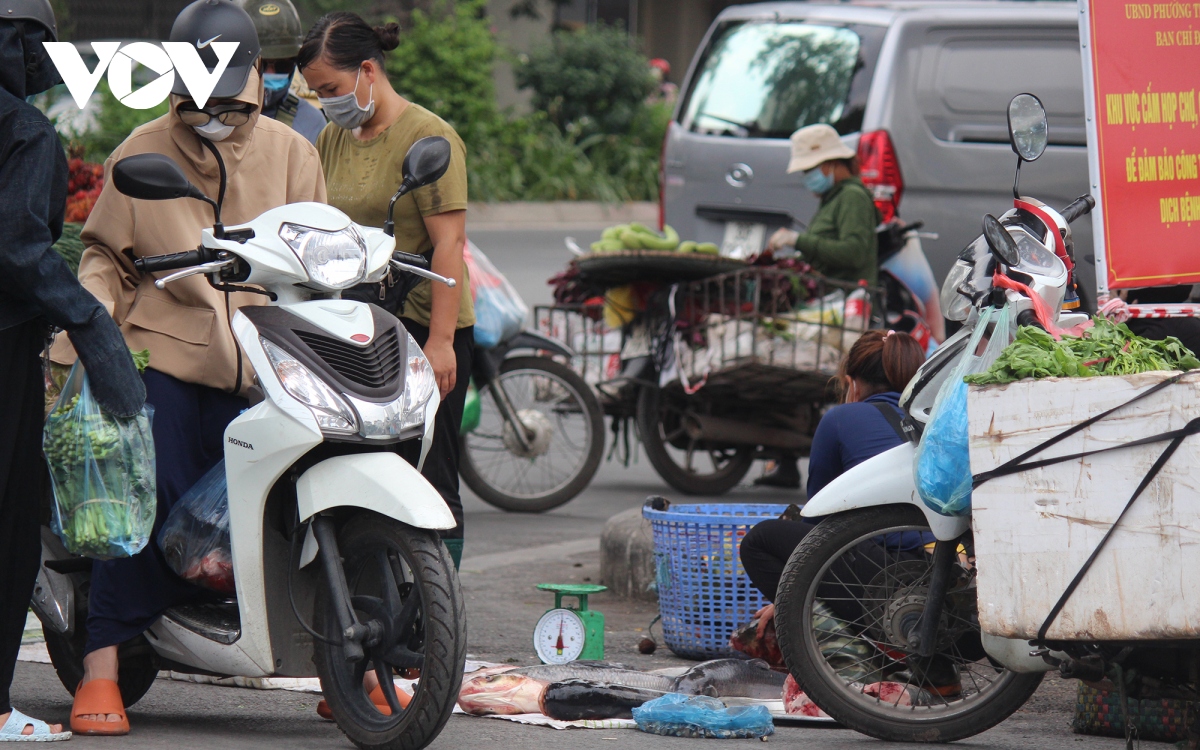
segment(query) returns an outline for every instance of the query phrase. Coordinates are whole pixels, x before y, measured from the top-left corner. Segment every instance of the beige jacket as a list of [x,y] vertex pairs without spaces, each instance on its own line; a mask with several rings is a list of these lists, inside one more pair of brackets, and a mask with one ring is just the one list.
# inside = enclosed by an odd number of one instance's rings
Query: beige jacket
[[[194,199],[158,201],[133,200],[116,191],[109,179],[113,165],[123,157],[150,152],[168,155],[182,168],[188,179],[209,197],[217,198],[219,179],[218,164],[194,130],[180,121],[174,110],[182,100],[173,96],[171,113],[135,129],[105,162],[105,186],[81,234],[86,248],[80,261],[79,280],[112,314],[133,351],[150,350],[150,367],[179,379],[227,391],[245,391],[251,382],[251,368],[237,347],[229,326],[229,318],[239,307],[266,304],[267,297],[249,293],[226,294],[213,289],[204,276],[185,278],[158,291],[153,282],[159,275],[138,274],[128,254],[145,257],[194,249],[199,243],[202,229],[213,225],[212,207]],[[237,128],[229,138],[216,144],[226,164],[229,179],[221,218],[228,228],[246,223],[267,210],[289,203],[326,200],[325,184],[317,150],[289,127],[255,113],[249,122]],[[254,71],[238,100],[262,106],[262,82]],[[54,361],[69,365],[76,357],[65,336],[60,336],[52,352]],[[239,358],[242,370],[240,389],[238,382]]]

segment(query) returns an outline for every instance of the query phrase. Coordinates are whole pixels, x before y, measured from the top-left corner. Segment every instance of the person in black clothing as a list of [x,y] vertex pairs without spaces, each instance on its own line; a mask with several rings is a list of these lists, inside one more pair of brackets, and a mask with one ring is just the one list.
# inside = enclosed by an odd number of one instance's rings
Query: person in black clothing
[[0,735],[35,734],[63,740],[71,735],[14,711],[9,692],[40,557],[40,500],[46,490],[46,471],[40,444],[44,407],[44,377],[40,359],[51,325],[66,329],[85,366],[93,393],[105,411],[121,418],[136,416],[145,402],[145,389],[119,330],[105,308],[81,286],[65,262],[52,248],[62,231],[68,182],[67,161],[54,126],[26,98],[46,91],[61,80],[42,44],[58,38],[50,0],[0,0],[0,358],[0,473],[0,636]]

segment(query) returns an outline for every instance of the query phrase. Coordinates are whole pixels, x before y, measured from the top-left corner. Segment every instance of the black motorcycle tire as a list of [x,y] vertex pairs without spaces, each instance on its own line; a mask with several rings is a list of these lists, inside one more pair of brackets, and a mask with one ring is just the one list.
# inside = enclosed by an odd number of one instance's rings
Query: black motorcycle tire
[[883,533],[897,527],[929,527],[920,511],[909,506],[884,506],[846,512],[824,518],[804,539],[790,558],[781,577],[775,603],[779,644],[789,670],[801,689],[832,718],[847,727],[880,740],[896,742],[951,742],[979,734],[1003,721],[1023,706],[1037,689],[1043,678],[1043,673],[1018,674],[1003,669],[992,694],[979,697],[977,705],[944,717],[924,716],[919,711],[869,711],[816,654],[819,650],[819,640],[811,626],[812,616],[810,589],[819,582],[831,559],[846,550],[848,545],[876,531]]
[[[516,371],[543,371],[552,376],[574,394],[574,400],[585,409],[589,420],[589,443],[585,458],[574,477],[554,489],[543,494],[514,495],[488,482],[477,467],[469,445],[469,434],[460,436],[459,474],[468,487],[483,500],[493,506],[509,512],[528,513],[541,513],[561,506],[573,499],[588,486],[594,477],[602,460],[604,445],[604,416],[598,399],[591,387],[571,368],[546,357],[515,357],[505,361],[500,368],[499,378]],[[481,398],[491,399],[481,392]]]
[[[435,740],[451,716],[461,685],[466,654],[466,625],[465,602],[449,552],[434,531],[418,529],[365,510],[346,522],[338,533],[338,542],[352,595],[355,584],[350,580],[355,570],[381,549],[394,551],[410,569],[413,578],[411,591],[419,591],[424,657],[419,683],[410,704],[399,717],[380,714],[368,698],[359,679],[357,685],[346,670],[347,661],[343,647],[319,641],[314,643],[314,660],[325,698],[341,731],[358,747],[367,750],[420,750]],[[337,622],[327,584],[318,585],[314,613],[314,629],[319,633],[337,635]]]
[[[150,646],[143,637],[120,646],[118,651],[119,669],[118,684],[125,708],[133,706],[148,692],[157,677],[159,669]],[[73,696],[83,680],[84,673],[83,660],[86,634],[85,617],[78,617],[76,627],[70,636],[53,631],[43,624],[43,629],[47,650],[58,677],[65,688]]]
[[643,387],[638,398],[637,409],[637,425],[641,442],[645,449],[648,460],[662,479],[670,486],[687,495],[704,496],[721,495],[734,488],[745,476],[753,465],[754,451],[749,447],[738,447],[726,465],[714,472],[703,474],[692,471],[676,462],[668,450],[668,442],[662,431],[666,395],[661,388]]

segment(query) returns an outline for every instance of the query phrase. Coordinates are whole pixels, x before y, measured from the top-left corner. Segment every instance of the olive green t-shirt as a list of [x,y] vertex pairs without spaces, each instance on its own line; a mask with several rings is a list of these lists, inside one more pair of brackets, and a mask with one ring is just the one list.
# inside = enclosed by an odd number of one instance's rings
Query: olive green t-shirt
[[[331,123],[319,135],[317,145],[325,176],[329,204],[343,211],[355,222],[364,226],[381,227],[386,220],[388,203],[403,180],[402,164],[408,150],[415,141],[428,136],[439,135],[449,139],[451,146],[451,163],[445,175],[438,181],[413,191],[397,201],[394,212],[396,250],[413,254],[426,254],[434,247],[424,223],[424,217],[467,208],[467,181],[464,143],[452,127],[432,112],[411,102],[390,127],[370,140],[359,140],[350,132]],[[432,282],[424,280],[409,293],[401,315],[428,327],[432,308]],[[470,327],[475,321],[470,286],[464,266],[461,302],[456,328]]]

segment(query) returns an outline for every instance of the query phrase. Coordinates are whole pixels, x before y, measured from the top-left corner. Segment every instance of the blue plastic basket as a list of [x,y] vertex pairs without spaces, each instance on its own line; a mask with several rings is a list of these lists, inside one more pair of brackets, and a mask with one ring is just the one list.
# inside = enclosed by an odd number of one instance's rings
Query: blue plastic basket
[[702,504],[672,505],[666,510],[655,510],[650,499],[643,507],[643,516],[651,521],[655,552],[657,585],[664,640],[673,653],[685,658],[706,659],[735,655],[729,647],[730,636],[739,628],[750,622],[754,613],[769,602],[751,583],[740,562],[739,545],[749,529],[761,520],[779,517],[789,506],[777,504]]

